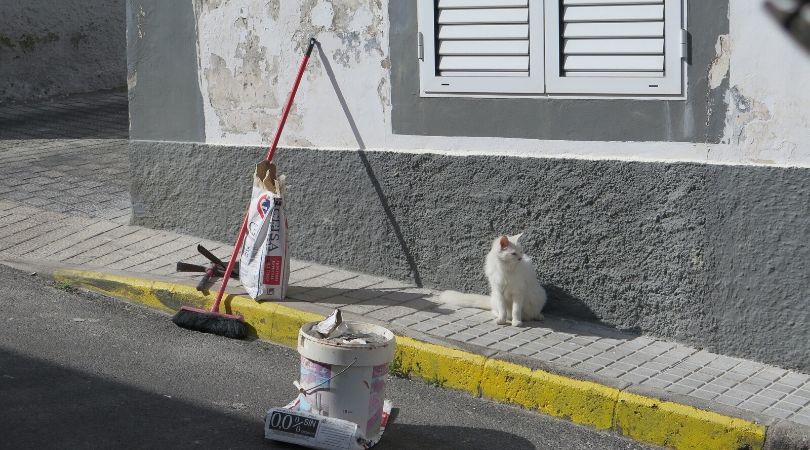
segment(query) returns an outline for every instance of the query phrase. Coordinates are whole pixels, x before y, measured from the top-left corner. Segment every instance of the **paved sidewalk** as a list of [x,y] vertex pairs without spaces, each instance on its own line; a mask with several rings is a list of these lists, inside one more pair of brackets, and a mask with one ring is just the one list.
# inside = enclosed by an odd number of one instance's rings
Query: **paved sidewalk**
[[[694,399],[695,404],[734,407],[758,416],[810,426],[810,375],[737,358],[729,357],[649,337],[624,334],[607,327],[552,317],[541,323],[530,323],[524,328],[494,325],[489,312],[436,304],[436,291],[418,288],[396,281],[300,261],[292,264],[290,300],[313,303],[328,308],[339,307],[345,311],[425,333],[439,339],[477,346],[485,355],[504,354],[524,357],[549,367],[589,374],[621,388],[635,386]],[[198,241],[223,258],[230,253],[230,245],[173,233],[128,225],[130,210],[127,191],[126,135],[120,135],[118,120],[126,121],[126,98],[121,94],[107,94],[54,102],[51,108],[25,107],[26,121],[12,119],[18,106],[0,107],[0,119],[15,122],[16,129],[6,133],[0,121],[0,258],[7,257],[52,261],[108,270],[121,270],[139,274],[173,276],[176,261],[205,262],[193,248]],[[87,116],[82,122],[95,125],[110,123],[110,128],[87,133],[87,139],[60,138],[56,127],[47,128],[48,138],[37,138],[35,130],[26,129],[25,123],[43,124],[50,115],[59,108],[68,109],[71,101],[86,103],[106,101],[105,108],[93,109],[100,117]]]

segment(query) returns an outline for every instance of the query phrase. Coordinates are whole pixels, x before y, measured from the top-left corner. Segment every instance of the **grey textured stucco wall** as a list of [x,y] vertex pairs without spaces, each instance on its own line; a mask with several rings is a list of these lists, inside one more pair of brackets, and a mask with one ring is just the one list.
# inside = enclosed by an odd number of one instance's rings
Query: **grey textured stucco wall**
[[0,2],[0,102],[33,100],[38,98],[122,87],[126,86],[125,0],[10,0]]
[[[498,234],[526,231],[525,246],[534,257],[540,279],[553,294],[548,308],[555,313],[596,319],[623,329],[634,329],[727,353],[806,371],[810,370],[810,310],[806,296],[810,289],[810,170],[699,164],[537,159],[485,156],[467,157],[379,152],[368,153],[281,149],[276,160],[291,179],[288,200],[292,253],[295,257],[403,279],[420,279],[426,286],[484,292],[486,287],[481,265],[491,239]],[[131,141],[135,223],[228,241],[234,238],[248,194],[252,164],[263,156],[264,148]]]
[[196,20],[192,1],[127,0],[126,9],[127,33],[127,80],[129,89],[130,135],[131,139],[155,139],[199,142],[205,140],[203,103],[198,77]]
[[723,135],[727,107],[724,98],[729,86],[726,79],[717,89],[710,89],[708,81],[709,68],[715,56],[715,45],[719,36],[729,32],[728,0],[690,0],[686,2],[692,54],[687,69],[687,100],[572,99],[568,98],[422,98],[419,94],[419,70],[416,55],[417,33],[416,1],[389,1],[392,119],[393,133],[400,134],[448,136],[473,136],[586,141],[636,141],[719,142]]

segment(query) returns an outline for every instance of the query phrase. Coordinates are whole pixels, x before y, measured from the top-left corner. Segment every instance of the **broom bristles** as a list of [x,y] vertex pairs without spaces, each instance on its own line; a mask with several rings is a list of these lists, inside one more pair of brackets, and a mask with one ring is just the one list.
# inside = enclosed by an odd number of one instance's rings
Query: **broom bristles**
[[241,316],[238,316],[186,307],[182,307],[173,317],[172,320],[175,324],[183,328],[201,332],[209,333],[230,338],[243,339],[247,337],[248,333],[248,327]]

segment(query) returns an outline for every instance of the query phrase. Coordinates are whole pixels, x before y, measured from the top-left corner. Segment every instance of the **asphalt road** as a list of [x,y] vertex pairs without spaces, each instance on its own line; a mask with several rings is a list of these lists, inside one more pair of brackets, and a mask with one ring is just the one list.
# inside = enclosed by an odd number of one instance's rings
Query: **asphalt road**
[[[0,266],[0,285],[5,286],[0,303],[0,448],[298,448],[263,440],[263,416],[268,407],[285,405],[296,394],[292,382],[297,377],[298,359],[296,351],[260,341],[242,342],[183,330],[172,324],[168,316],[134,304],[56,285],[40,278]],[[396,420],[390,425],[377,449],[638,449],[649,448],[620,437],[599,432],[525,410],[426,385],[422,382],[389,378],[387,395],[400,410]]]

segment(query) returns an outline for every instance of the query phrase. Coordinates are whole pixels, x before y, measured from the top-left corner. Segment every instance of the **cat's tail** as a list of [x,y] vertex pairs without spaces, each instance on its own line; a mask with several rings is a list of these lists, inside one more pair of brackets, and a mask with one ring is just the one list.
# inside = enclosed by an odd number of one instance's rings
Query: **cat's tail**
[[468,294],[450,290],[441,292],[438,300],[442,303],[466,307],[470,307],[489,310],[491,305],[489,296],[474,294]]

